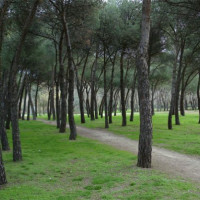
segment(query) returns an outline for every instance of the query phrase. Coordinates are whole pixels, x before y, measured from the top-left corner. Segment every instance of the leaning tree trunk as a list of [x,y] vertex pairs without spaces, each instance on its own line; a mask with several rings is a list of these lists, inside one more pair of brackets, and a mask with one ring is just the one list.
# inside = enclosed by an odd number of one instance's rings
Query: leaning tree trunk
[[77,135],[75,122],[74,117],[74,86],[75,72],[73,64],[72,52],[70,39],[68,26],[66,20],[65,16],[65,12],[64,11],[62,20],[63,24],[63,27],[65,35],[65,37],[67,45],[68,64],[69,74],[69,83],[68,94],[69,92],[68,101],[68,114],[69,118],[70,134],[69,139],[72,140],[76,140]]
[[17,46],[16,50],[11,66],[12,73],[11,74],[11,84],[9,94],[10,103],[11,111],[12,132],[13,138],[13,159],[14,161],[18,161],[22,160],[21,144],[20,139],[19,125],[18,118],[18,106],[17,82],[17,78],[18,66],[20,57],[22,50],[23,45],[25,41],[28,31],[36,12],[38,6],[40,2],[40,0],[35,0],[32,7],[28,17],[27,18],[24,26],[22,32],[19,42],[18,46]]
[[137,58],[136,63],[138,74],[138,92],[139,96],[140,114],[140,130],[138,154],[138,159],[137,166],[145,168],[150,168],[151,166],[152,141],[152,124],[151,105],[150,96],[149,92],[150,86],[148,74],[148,66],[147,62],[148,46],[149,42],[150,24],[151,1],[152,0],[143,0],[142,19],[141,34],[141,38],[137,54]]

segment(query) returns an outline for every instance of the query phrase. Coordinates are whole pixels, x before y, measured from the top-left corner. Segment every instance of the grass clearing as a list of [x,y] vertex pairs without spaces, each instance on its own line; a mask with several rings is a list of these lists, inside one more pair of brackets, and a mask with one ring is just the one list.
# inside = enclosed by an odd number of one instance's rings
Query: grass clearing
[[[187,154],[200,156],[200,124],[198,124],[198,113],[186,113],[185,117],[180,116],[181,126],[173,125],[173,130],[168,130],[167,127],[168,113],[156,113],[153,117],[153,145],[165,148],[179,152]],[[122,121],[121,116],[113,116],[113,122],[107,130],[113,133],[122,135],[129,138],[134,140],[138,140],[139,136],[139,116],[137,112],[135,115],[134,122],[129,122],[129,115],[127,115],[127,126],[125,127],[121,126]],[[93,128],[104,129],[104,118],[93,121],[86,117],[86,124],[80,124],[80,116],[75,116],[76,122],[79,125],[89,128]]]
[[[7,174],[8,184],[1,189],[0,194],[0,200],[8,200],[12,199],[17,200],[50,200],[99,199],[140,199],[144,200],[155,199],[180,199],[200,199],[199,185],[193,183],[179,178],[175,179],[169,178],[168,176],[154,170],[140,169],[136,167],[136,157],[130,153],[118,150],[89,139],[78,137],[77,141],[68,141],[68,134],[59,134],[55,127],[38,122],[32,121],[20,121],[23,156],[23,161],[18,163],[12,163],[12,152],[7,152],[3,154]],[[9,131],[9,139],[11,143],[11,134]]]

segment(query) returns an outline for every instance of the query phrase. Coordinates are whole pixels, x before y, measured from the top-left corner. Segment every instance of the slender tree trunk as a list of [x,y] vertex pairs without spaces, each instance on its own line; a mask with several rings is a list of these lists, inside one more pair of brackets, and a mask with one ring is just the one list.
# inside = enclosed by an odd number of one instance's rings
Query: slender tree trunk
[[57,128],[60,128],[60,106],[59,91],[59,80],[57,77],[56,86],[56,116],[57,124]]
[[151,107],[149,90],[150,86],[148,74],[148,66],[147,62],[148,46],[149,42],[150,24],[151,2],[151,0],[143,0],[142,19],[141,34],[141,38],[139,48],[138,48],[136,64],[138,73],[138,92],[139,96],[140,114],[140,131],[138,153],[138,159],[137,166],[145,168],[150,168],[151,166],[152,141],[152,120]]
[[131,94],[131,108],[130,121],[133,121],[134,119],[134,100],[135,90],[136,84],[137,72],[135,69],[133,82]]
[[199,125],[200,123],[200,68],[199,71],[199,75],[198,73],[199,76],[197,90],[197,97],[198,103],[199,117]]
[[36,120],[36,116],[33,103],[31,95],[31,85],[30,83],[28,94],[29,92],[29,96],[30,106],[32,112],[33,120]]
[[37,118],[38,114],[38,97],[39,85],[39,81],[38,79],[37,84],[35,96],[35,115]]
[[28,98],[27,112],[27,121],[31,120],[30,119],[30,98]]
[[22,117],[21,112],[22,102],[23,96],[25,85],[25,80],[23,83],[22,89],[19,100],[19,114],[18,112],[19,116],[19,119],[23,118]]
[[177,63],[178,53],[179,55],[178,50],[176,50],[176,55],[173,67],[172,82],[171,95],[171,99],[169,112],[168,117],[168,129],[171,130],[172,128],[172,116],[174,112],[175,106],[175,97],[176,93],[175,95],[176,91],[176,77]]
[[27,88],[25,88],[24,100],[23,107],[22,120],[25,120],[26,107],[27,97]]
[[152,87],[152,92],[151,105],[151,109],[152,117],[155,113],[154,106],[154,91],[155,93],[153,86]]
[[66,87],[65,74],[64,65],[62,59],[62,52],[63,36],[63,32],[61,35],[59,46],[59,62],[60,66],[59,79],[60,83],[61,99],[61,116],[60,120],[61,120],[59,132],[62,133],[64,133],[66,130],[66,117],[67,113],[66,110],[67,112],[66,95]]
[[98,110],[97,97],[97,93],[96,91],[95,100],[95,119],[98,119]]
[[182,116],[185,116],[184,101],[185,91],[184,86],[182,86],[180,98],[180,112]]
[[111,80],[110,83],[110,93],[109,108],[109,123],[111,124],[112,123],[112,119],[113,107],[113,84],[114,74],[115,60],[112,64]]
[[[108,116],[108,112],[107,99],[107,79],[106,74],[107,76],[106,61],[106,51],[104,46],[104,102],[105,116],[105,128],[109,128]],[[102,112],[103,114],[103,111]]]
[[120,62],[120,83],[121,99],[121,103],[122,119],[122,126],[126,126],[126,113],[125,98],[124,83],[124,76],[123,69],[124,65],[123,67],[124,50],[122,50]]
[[51,93],[50,100],[50,104],[53,117],[53,120],[57,119],[56,118],[55,110],[54,99],[54,80],[55,70],[53,65],[52,70],[51,84],[50,91],[51,89],[50,95]]
[[72,52],[70,39],[68,26],[66,20],[65,15],[65,11],[63,14],[63,27],[65,35],[65,37],[67,45],[68,64],[69,74],[69,83],[68,94],[69,92],[68,101],[68,114],[69,118],[70,134],[69,139],[72,140],[76,140],[77,133],[76,130],[76,126],[74,118],[74,86],[75,72],[73,64]]
[[94,64],[92,67],[91,78],[91,101],[90,116],[92,121],[95,120],[95,116],[94,112],[95,108],[95,90],[96,74],[97,65],[98,55],[98,46],[97,44],[96,51],[96,56]]

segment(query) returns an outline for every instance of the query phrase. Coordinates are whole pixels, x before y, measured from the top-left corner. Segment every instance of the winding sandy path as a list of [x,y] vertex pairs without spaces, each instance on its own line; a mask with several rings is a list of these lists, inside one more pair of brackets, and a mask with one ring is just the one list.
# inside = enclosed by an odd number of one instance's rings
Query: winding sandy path
[[[200,157],[196,157],[190,156],[175,152],[165,149],[153,146],[152,157],[152,168],[157,169],[163,172],[177,176],[193,180],[193,181],[200,182]],[[118,149],[131,152],[137,155],[138,149],[138,142],[125,137],[114,134],[113,133],[102,130],[90,129],[83,127],[77,126],[77,131],[79,135],[85,137],[100,141],[101,142],[112,146]],[[41,119],[37,121],[41,121],[47,124],[56,125],[56,121],[52,121],[42,120]]]

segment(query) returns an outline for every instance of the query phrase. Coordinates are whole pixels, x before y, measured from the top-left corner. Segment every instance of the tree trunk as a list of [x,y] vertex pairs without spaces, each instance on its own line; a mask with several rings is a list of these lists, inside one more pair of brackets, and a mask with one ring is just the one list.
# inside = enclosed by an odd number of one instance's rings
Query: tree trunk
[[38,79],[37,84],[35,96],[35,115],[37,118],[38,114],[38,97],[39,85],[39,81]]
[[24,100],[23,107],[22,120],[25,120],[26,107],[27,97],[27,88],[25,88]]
[[12,84],[13,92],[12,90],[11,101],[11,115],[12,129],[13,147],[13,161],[21,161],[22,159],[22,153],[21,149],[20,134],[19,130],[18,115],[18,107],[15,99],[13,99],[17,97],[17,91],[16,78],[14,81],[15,84]]
[[[108,118],[108,114],[107,101],[107,85],[106,74],[106,70],[105,61],[104,63],[104,102],[105,116],[105,128],[109,128]],[[105,60],[105,55],[104,56],[104,62]],[[105,54],[105,52],[103,53]],[[103,111],[102,112],[103,114]]]
[[57,124],[57,128],[60,128],[60,106],[59,91],[59,78],[57,78],[56,83],[56,116]]
[[97,97],[97,93],[96,91],[95,98],[95,119],[98,119],[98,110]]
[[22,102],[23,96],[25,85],[25,80],[23,83],[22,89],[19,100],[19,114],[18,112],[19,116],[19,119],[23,118],[22,117],[21,112]]
[[50,91],[51,91],[50,94],[51,94],[50,99],[50,104],[53,117],[53,120],[57,119],[56,118],[55,110],[54,99],[54,80],[55,70],[53,65],[52,70],[51,84]]
[[175,107],[175,103],[176,87],[176,77],[177,63],[178,55],[179,53],[177,49],[176,51],[176,55],[173,67],[172,82],[171,95],[171,99],[169,112],[168,117],[168,129],[171,130],[172,128],[172,116],[174,112]]
[[[5,117],[4,119],[5,113],[5,103],[4,94],[3,87],[3,83],[1,79],[1,77],[0,78],[0,136],[2,147],[3,150],[5,151],[10,150],[10,149],[9,145],[6,131],[5,126]],[[0,72],[0,76],[3,76],[1,74]]]
[[137,70],[135,70],[134,75],[133,83],[132,87],[131,96],[131,108],[130,121],[133,121],[134,119],[134,98],[135,92],[136,82],[137,74]]
[[1,146],[0,148],[0,185],[6,184],[7,183],[5,169],[3,163],[2,155]]
[[98,55],[98,46],[97,44],[96,51],[96,56],[94,64],[92,67],[91,78],[91,101],[90,116],[92,121],[95,120],[95,116],[94,112],[95,108],[95,90],[96,74],[97,65]]
[[22,50],[23,45],[25,41],[28,31],[36,12],[38,6],[40,2],[40,0],[35,0],[32,7],[28,17],[27,18],[25,22],[19,42],[18,47],[17,45],[16,51],[14,57],[12,61],[11,68],[12,71],[11,76],[11,84],[9,94],[10,103],[11,111],[12,132],[13,138],[13,159],[14,161],[18,161],[22,160],[22,154],[21,149],[20,136],[18,118],[18,106],[17,102],[18,102],[17,96],[18,98],[17,91],[17,84],[16,77],[17,79],[18,66],[20,57]]
[[27,121],[31,120],[30,119],[30,98],[28,98],[27,112]]
[[126,109],[125,98],[124,79],[123,67],[124,67],[123,65],[124,51],[123,49],[121,53],[120,64],[120,84],[121,98],[121,102],[122,118],[122,126],[126,126]]
[[112,64],[111,80],[110,83],[110,93],[109,108],[109,124],[113,123],[112,122],[112,118],[113,108],[113,84],[114,74],[115,60],[114,60]]
[[199,117],[199,125],[200,123],[200,68],[199,71],[199,76],[197,90],[197,97],[198,103]]
[[72,140],[76,140],[77,133],[76,131],[76,127],[74,117],[74,80],[75,72],[73,64],[72,52],[70,39],[68,26],[66,20],[65,16],[65,12],[64,11],[62,20],[63,24],[63,27],[65,35],[65,37],[67,45],[68,64],[69,74],[69,83],[68,94],[69,92],[68,101],[68,114],[69,118],[70,134],[69,139]]
[[31,85],[30,83],[28,94],[29,92],[29,98],[31,110],[32,112],[33,120],[36,120],[36,116],[33,103],[31,95]]
[[66,88],[65,73],[64,66],[62,58],[62,54],[63,50],[62,52],[63,38],[63,31],[61,34],[59,45],[59,63],[60,67],[59,76],[60,85],[61,99],[61,111],[60,120],[61,120],[59,132],[61,133],[65,133],[66,129],[66,118],[67,112],[66,114],[67,109],[66,98]]
[[141,33],[141,37],[140,44],[138,49],[136,63],[138,74],[138,92],[139,96],[140,114],[140,130],[138,154],[138,159],[137,166],[145,168],[150,168],[151,166],[152,141],[152,121],[151,106],[149,90],[150,86],[148,74],[148,66],[147,62],[148,46],[149,42],[150,24],[151,1],[152,0],[143,0],[142,19]]
[[184,86],[182,86],[180,100],[180,112],[182,116],[185,116],[184,101],[185,91]]

